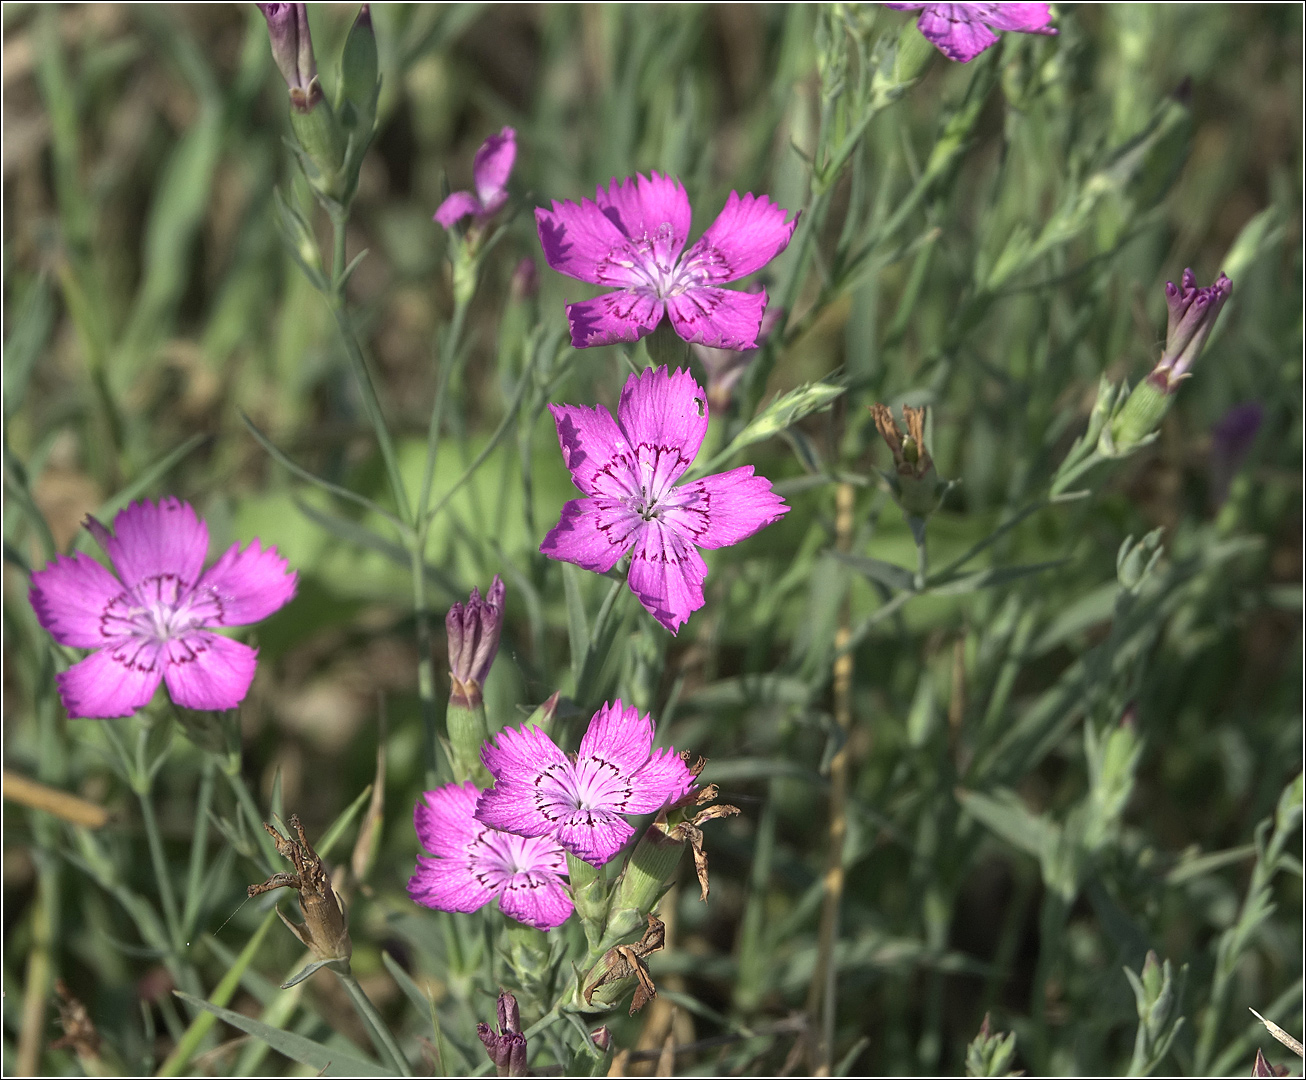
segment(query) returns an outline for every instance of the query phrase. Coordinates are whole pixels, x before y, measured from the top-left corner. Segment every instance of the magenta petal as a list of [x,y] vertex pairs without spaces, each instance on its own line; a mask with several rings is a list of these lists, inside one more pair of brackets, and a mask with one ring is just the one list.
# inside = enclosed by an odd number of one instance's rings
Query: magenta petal
[[566,305],[573,347],[584,348],[623,343],[632,343],[652,332],[661,320],[668,304],[646,294],[623,290],[604,294],[591,300]]
[[629,785],[632,793],[624,808],[626,813],[650,813],[660,809],[669,802],[679,798],[688,792],[695,779],[680,756],[673,749],[658,749],[652,756],[631,778]]
[[106,541],[107,552],[125,585],[129,587],[139,584],[145,577],[174,575],[188,586],[197,581],[207,553],[209,539],[206,525],[198,517],[190,505],[170,497],[159,500],[157,505],[147,500],[133,503],[116,515],[113,525],[114,536]]
[[623,388],[618,407],[618,421],[632,444],[640,450],[640,461],[657,469],[645,479],[654,498],[658,497],[682,475],[699,451],[708,426],[708,408],[705,392],[688,370],[678,369],[670,375],[665,367],[644,369],[638,376],[631,374]]
[[525,776],[534,777],[551,765],[568,764],[568,760],[546,733],[530,724],[519,729],[506,728],[499,732],[492,742],[485,743],[481,752],[482,761],[489,772],[497,778]]
[[[497,777],[493,788],[481,794],[476,809],[476,819],[493,829],[528,837],[539,837],[552,833],[554,821],[542,811],[538,803],[536,786],[529,780],[518,776],[504,775]],[[533,776],[539,778],[542,769],[535,769]]]
[[991,27],[1000,30],[1055,35],[1058,31],[1049,25],[1051,18],[1049,5],[1045,3],[1020,3],[990,3],[983,6],[989,9],[982,17],[982,21]]
[[588,498],[568,502],[563,508],[559,523],[547,534],[540,548],[541,552],[551,558],[572,563],[597,573],[607,573],[629,549],[643,524],[642,517],[614,499]]
[[415,831],[423,848],[436,856],[456,857],[464,853],[485,827],[474,818],[480,792],[470,780],[462,784],[450,784],[436,790],[426,792],[416,804],[414,814]]
[[468,216],[475,215],[482,210],[481,204],[474,195],[465,191],[459,191],[451,194],[443,201],[433,216],[434,220],[447,230],[452,228],[459,221]]
[[669,267],[674,264],[685,244],[692,219],[691,207],[683,185],[676,179],[653,172],[647,177],[640,175],[620,181],[612,179],[607,190],[599,188],[596,193],[596,203],[607,217],[628,237],[638,244],[648,243],[658,264]]
[[80,648],[99,648],[108,640],[102,629],[102,617],[111,602],[124,592],[123,586],[107,569],[86,554],[77,554],[72,557],[60,556],[43,569],[32,574],[29,598],[40,623],[60,644]]
[[695,548],[673,528],[655,520],[648,523],[638,536],[633,550],[628,579],[630,586],[643,606],[665,627],[674,634],[693,612],[704,605],[702,585],[707,573],[706,566]]
[[475,188],[481,202],[487,206],[502,194],[514,165],[517,152],[515,130],[505,126],[500,133],[487,138],[475,156],[473,170]]
[[158,661],[158,646],[153,643],[130,640],[118,642],[93,653],[56,676],[61,698],[70,718],[112,718],[132,715],[149,703],[162,678],[162,666]]
[[538,233],[546,261],[555,270],[590,283],[615,286],[633,285],[641,281],[630,268],[636,257],[629,240],[595,203],[583,199],[580,204],[554,201],[551,210],[537,208],[535,212]]
[[773,203],[766,197],[747,194],[741,197],[733,190],[716,220],[686,254],[684,265],[698,282],[713,284],[738,280],[760,269],[786,248],[796,227],[797,219],[786,223],[787,211]]
[[554,418],[564,463],[571,472],[574,484],[587,495],[600,495],[616,498],[636,493],[638,478],[628,475],[629,444],[606,407],[558,406],[550,404],[549,409]]
[[556,874],[526,870],[513,875],[505,882],[499,896],[499,906],[504,914],[526,925],[542,930],[549,930],[565,922],[573,910],[572,900]]
[[713,348],[743,351],[755,348],[767,301],[767,292],[749,293],[708,286],[694,287],[667,301],[667,312],[678,335],[688,342]]
[[965,13],[954,14],[962,5],[932,5],[925,8],[918,21],[918,27],[923,35],[938,47],[945,56],[952,60],[963,63],[968,62],[991,46],[998,40],[996,35],[979,21],[977,14]]
[[565,850],[594,866],[603,866],[621,849],[634,833],[634,827],[612,811],[596,809],[577,810],[555,823],[553,837]]
[[419,855],[415,872],[408,882],[407,890],[411,898],[418,903],[436,910],[467,913],[478,910],[492,899],[493,893],[473,874],[466,856],[456,859],[430,858]]
[[214,605],[207,621],[213,625],[236,626],[259,621],[281,608],[293,598],[296,592],[297,574],[288,571],[288,563],[272,547],[262,548],[257,539],[242,548],[236,543],[202,576],[196,588],[196,602]]
[[173,701],[187,708],[217,711],[235,708],[244,699],[254,676],[257,652],[248,646],[207,631],[192,631],[183,638],[168,640],[162,646],[163,674]]
[[753,466],[743,466],[728,472],[703,478],[676,488],[662,519],[689,537],[696,546],[714,549],[735,544],[782,517],[789,509],[765,477],[755,476]]
[[594,758],[615,766],[624,774],[631,774],[648,762],[653,736],[653,725],[650,716],[640,716],[637,708],[633,706],[624,707],[620,699],[601,707],[594,715],[578,749],[578,759]]

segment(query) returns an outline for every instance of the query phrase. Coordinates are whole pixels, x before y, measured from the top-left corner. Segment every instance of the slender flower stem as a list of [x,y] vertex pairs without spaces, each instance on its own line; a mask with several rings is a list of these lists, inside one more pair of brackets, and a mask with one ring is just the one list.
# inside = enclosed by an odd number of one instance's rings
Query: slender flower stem
[[[327,297],[364,401],[364,405],[375,432],[385,465],[392,492],[400,518],[411,524],[413,517],[394,446],[369,368],[349,317],[342,283],[339,279],[343,267],[337,266],[331,294]],[[331,214],[334,231],[334,256],[337,263],[344,261],[344,239],[347,211],[338,211]]]
[[142,815],[164,914],[173,950],[178,954],[182,951],[181,923],[159,831],[149,791],[138,791]]
[[432,651],[433,641],[425,587],[424,553],[429,527],[423,523],[417,526],[417,541],[410,553],[418,656],[418,683],[420,711],[423,727],[423,753],[428,787],[436,787],[440,781],[441,773],[438,764],[442,756],[438,751],[437,703],[435,693],[435,669]]
[[389,1057],[402,1076],[413,1076],[410,1066],[385,1022],[363,990],[356,977],[347,968],[343,971],[334,969],[352,1000],[360,1016],[368,1027],[375,1046],[384,1056]]
[[439,447],[440,430],[442,426],[446,393],[455,373],[461,370],[463,328],[470,299],[456,301],[453,316],[445,337],[440,375],[428,430],[426,460],[416,518],[418,522],[425,521],[433,486]]
[[[807,1006],[810,1033],[809,1058],[814,1076],[830,1076],[836,1008],[836,984],[837,968],[833,955],[838,936],[840,910],[844,880],[843,858],[847,828],[846,806],[849,766],[847,741],[852,725],[853,654],[851,650],[840,652],[851,636],[850,597],[845,593],[835,643],[836,657],[833,670],[834,715],[844,741],[831,760],[830,771],[831,783],[829,833],[824,898],[819,930],[817,960],[809,990]],[[850,552],[854,525],[855,487],[848,483],[841,483],[836,490],[836,545],[841,552]]]

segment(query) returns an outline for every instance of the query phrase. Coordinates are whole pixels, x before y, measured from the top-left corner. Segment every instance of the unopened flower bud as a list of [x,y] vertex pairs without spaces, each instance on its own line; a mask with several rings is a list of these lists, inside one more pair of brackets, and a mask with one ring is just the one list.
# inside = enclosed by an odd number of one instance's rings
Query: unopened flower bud
[[785,316],[784,308],[772,304],[764,313],[756,339],[756,348],[740,351],[713,348],[697,344],[691,345],[691,351],[703,366],[707,375],[707,391],[709,404],[712,409],[726,409],[731,401],[735,387]]
[[477,1032],[496,1070],[496,1075],[500,1077],[520,1077],[528,1075],[527,1062],[527,1042],[521,1030],[517,1001],[512,994],[505,991],[500,994],[497,1005],[498,1019],[498,1032],[485,1023],[478,1023]]
[[502,580],[497,574],[483,601],[475,586],[466,604],[456,602],[450,609],[446,618],[450,670],[452,682],[451,700],[468,707],[481,702],[481,691],[498,649],[502,625],[504,600],[506,590]]
[[539,286],[539,278],[538,271],[535,261],[529,257],[523,257],[513,271],[510,286],[511,295],[514,300],[532,299],[538,294]]
[[612,1033],[606,1024],[589,1033],[591,1038],[599,1050],[605,1052],[612,1046]]
[[1191,368],[1202,350],[1232,289],[1232,281],[1222,273],[1210,287],[1198,287],[1192,269],[1185,269],[1179,286],[1167,282],[1165,290],[1168,308],[1167,340],[1162,357],[1152,372],[1133,391],[1104,434],[1100,448],[1109,456],[1123,456],[1141,444],[1156,430],[1170,405],[1172,397],[1181,382],[1191,374]]
[[481,747],[490,734],[482,697],[482,689],[498,649],[502,623],[505,586],[497,574],[484,600],[474,587],[466,604],[454,603],[446,618],[451,685],[446,721],[454,779],[458,781],[473,779],[480,783],[489,782],[480,760]]
[[317,74],[307,15],[307,8],[305,3],[257,3],[267,22],[273,57],[289,89],[292,106],[298,111],[308,113],[323,97]]

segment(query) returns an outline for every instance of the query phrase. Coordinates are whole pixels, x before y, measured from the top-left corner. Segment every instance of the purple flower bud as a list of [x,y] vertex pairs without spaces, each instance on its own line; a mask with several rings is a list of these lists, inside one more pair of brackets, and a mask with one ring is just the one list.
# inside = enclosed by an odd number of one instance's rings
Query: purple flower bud
[[499,1031],[495,1032],[490,1026],[484,1023],[477,1023],[477,1033],[496,1069],[496,1075],[502,1077],[519,1077],[528,1075],[527,1064],[527,1042],[521,1031],[517,1002],[512,994],[505,991],[498,998],[498,1013]]
[[605,1024],[589,1033],[591,1038],[599,1050],[605,1052],[610,1048],[612,1041],[612,1035],[610,1030]]
[[1226,501],[1234,477],[1250,452],[1264,419],[1264,406],[1254,401],[1232,406],[1212,429],[1212,440],[1210,462],[1213,500],[1217,508]]
[[273,57],[289,88],[292,105],[301,112],[308,112],[322,99],[323,95],[318,81],[305,3],[259,3],[258,6],[267,21]]
[[514,270],[510,285],[511,293],[514,299],[532,299],[538,294],[539,284],[538,271],[534,260],[529,257],[523,257]]
[[739,351],[714,348],[698,344],[691,345],[691,350],[707,371],[707,392],[710,406],[715,409],[724,409],[728,407],[736,384],[744,374],[784,316],[784,308],[773,305],[764,313],[757,336],[755,348]]
[[483,601],[477,589],[473,588],[467,604],[455,603],[450,609],[446,618],[450,670],[452,682],[451,703],[470,708],[480,703],[481,690],[497,652],[502,626],[505,586],[497,574]]
[[1152,383],[1166,394],[1172,393],[1182,379],[1186,377],[1210,334],[1221,310],[1232,291],[1232,281],[1222,273],[1211,286],[1198,288],[1193,270],[1185,269],[1178,287],[1168,282],[1165,288],[1168,310],[1167,340],[1163,356],[1149,378]]

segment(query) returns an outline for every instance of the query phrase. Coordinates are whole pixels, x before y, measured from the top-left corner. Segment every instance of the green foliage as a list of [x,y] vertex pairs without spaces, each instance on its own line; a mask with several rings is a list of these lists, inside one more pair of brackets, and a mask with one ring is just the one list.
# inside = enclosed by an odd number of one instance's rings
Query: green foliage
[[[1291,6],[1058,5],[1056,37],[1010,34],[966,66],[942,58],[906,14],[876,6],[447,5],[312,6],[313,42],[326,93],[309,128],[293,117],[254,6],[7,6],[3,544],[6,768],[110,811],[101,829],[10,799],[5,807],[3,1067],[7,1073],[462,1074],[491,1071],[475,1026],[493,1020],[501,986],[519,995],[533,1068],[604,1072],[620,1050],[651,1063],[673,1037],[677,1073],[1015,1074],[1226,1074],[1247,1071],[1264,1032],[1248,1007],[1301,1035],[1301,11]],[[562,310],[593,292],[544,266],[531,209],[651,168],[682,179],[702,233],[732,191],[766,194],[799,219],[790,247],[743,288],[765,287],[782,320],[711,421],[692,476],[750,464],[784,495],[791,513],[740,545],[707,552],[706,604],[673,638],[644,613],[617,568],[607,579],[543,557],[539,545],[574,491],[547,405],[615,403],[628,373],[655,352],[704,375],[678,338],[635,349],[572,350]],[[571,750],[596,706],[617,696],[654,716],[660,743],[707,757],[703,778],[743,813],[702,825],[712,890],[703,904],[684,847],[646,848],[634,873],[572,865],[584,917],[546,935],[508,922],[494,907],[452,916],[415,905],[404,890],[418,853],[411,813],[420,793],[475,762],[470,732],[535,722]],[[63,553],[96,551],[79,522],[164,493],[194,502],[218,550],[259,537],[300,573],[297,600],[241,637],[261,650],[259,676],[238,715],[174,712],[163,696],[131,720],[66,720],[54,680],[79,654],[54,644],[27,602],[28,574]],[[348,908],[352,963],[322,970],[245,887],[288,869],[262,825],[298,812]],[[1191,377],[1122,442],[1115,421],[1159,354],[1167,315],[1162,287],[1188,267],[1236,283]],[[441,622],[448,605],[500,573],[508,585],[504,634],[476,722],[451,744]],[[929,408],[928,450],[949,490],[927,518],[895,506],[869,406]],[[477,233],[446,234],[430,217],[449,190],[470,188],[475,149],[506,124],[519,134],[509,207]],[[575,989],[613,941],[634,942],[655,903],[668,940],[646,960],[660,997],[629,1018],[630,975],[605,1016],[578,1014]],[[1214,428],[1231,406],[1255,401],[1264,417],[1244,460],[1232,461]],[[85,1006],[101,1044],[58,1042],[56,978]],[[538,294],[514,273],[524,257],[537,264]]]

